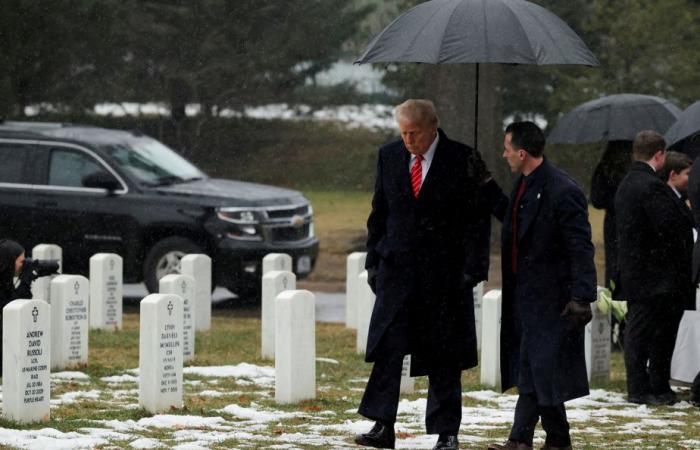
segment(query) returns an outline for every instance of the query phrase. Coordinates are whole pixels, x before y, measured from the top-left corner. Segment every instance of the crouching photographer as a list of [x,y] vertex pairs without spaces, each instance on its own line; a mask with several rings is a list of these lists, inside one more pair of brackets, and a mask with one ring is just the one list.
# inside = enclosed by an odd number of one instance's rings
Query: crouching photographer
[[[21,298],[28,299],[32,299],[31,286],[32,282],[40,277],[57,273],[59,265],[57,261],[34,260],[26,258],[24,248],[16,242],[8,239],[0,239],[0,307],[4,308],[4,306],[13,300]],[[17,282],[14,281],[16,276]]]

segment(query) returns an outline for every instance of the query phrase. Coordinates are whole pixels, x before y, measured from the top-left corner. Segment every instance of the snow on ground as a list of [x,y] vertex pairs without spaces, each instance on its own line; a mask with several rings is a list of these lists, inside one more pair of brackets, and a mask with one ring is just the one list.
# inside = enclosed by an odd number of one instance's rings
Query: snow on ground
[[[160,414],[136,419],[81,420],[77,431],[64,432],[48,427],[24,430],[0,428],[0,447],[52,450],[62,449],[121,448],[144,449],[168,448],[181,450],[227,448],[260,448],[283,449],[318,448],[356,448],[351,443],[353,434],[367,431],[373,423],[355,414],[359,395],[344,398],[353,408],[341,413],[324,409],[277,407],[269,400],[274,394],[274,368],[243,363],[229,366],[185,367],[185,396],[198,397],[200,406],[219,401],[218,406],[206,409],[192,408],[179,414]],[[567,403],[567,409],[574,439],[606,442],[613,436],[616,448],[700,448],[700,441],[683,435],[689,424],[700,422],[700,410],[684,402],[672,408],[659,409],[627,403],[622,393],[594,389],[589,396]],[[138,409],[137,370],[132,369],[123,374],[95,379],[97,389],[85,389],[91,378],[81,372],[63,372],[52,375],[53,389],[62,392],[51,396],[52,414],[66,405],[78,409],[81,402],[89,402],[92,409],[98,402],[106,412]],[[464,392],[460,440],[464,448],[483,448],[485,443],[506,436],[511,422],[517,396],[484,390]],[[396,427],[398,434],[397,449],[432,449],[437,437],[424,434],[426,400],[424,393],[400,401]],[[321,381],[318,394],[347,387],[326,385]],[[65,392],[67,380],[79,381],[73,390]],[[536,448],[543,442],[544,435],[539,428],[536,435]],[[367,380],[358,378],[346,382],[358,387]],[[229,389],[234,386],[251,386],[248,390]]]

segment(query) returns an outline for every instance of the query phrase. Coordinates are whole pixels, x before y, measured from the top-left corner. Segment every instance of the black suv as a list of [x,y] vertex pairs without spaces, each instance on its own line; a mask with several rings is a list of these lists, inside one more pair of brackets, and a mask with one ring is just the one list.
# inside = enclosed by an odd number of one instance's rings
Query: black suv
[[271,252],[287,253],[293,257],[293,269],[299,279],[307,276],[314,267],[319,245],[314,233],[311,204],[300,192],[260,184],[209,178],[196,167],[159,141],[139,133],[85,126],[24,122],[0,122],[0,236],[14,239],[29,249],[40,243],[58,243],[64,250],[64,273],[88,274],[90,256],[99,252],[117,253],[124,258],[124,280],[129,283],[144,281],[150,293],[157,291],[159,277],[179,271],[179,259],[187,253],[206,253],[213,258],[213,284],[223,286],[243,297],[258,296],[260,287],[262,257]]

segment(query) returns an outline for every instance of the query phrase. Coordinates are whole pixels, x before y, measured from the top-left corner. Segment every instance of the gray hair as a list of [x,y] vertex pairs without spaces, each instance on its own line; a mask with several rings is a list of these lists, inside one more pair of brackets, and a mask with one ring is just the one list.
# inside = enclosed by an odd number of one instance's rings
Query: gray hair
[[433,101],[422,99],[409,99],[394,108],[394,115],[397,122],[407,122],[413,124],[423,124],[437,127],[439,125],[439,121]]

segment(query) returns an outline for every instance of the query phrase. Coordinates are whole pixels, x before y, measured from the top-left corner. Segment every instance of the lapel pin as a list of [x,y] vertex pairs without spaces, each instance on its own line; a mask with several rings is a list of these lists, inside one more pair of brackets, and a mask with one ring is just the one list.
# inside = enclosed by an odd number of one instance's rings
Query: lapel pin
[[538,193],[537,196],[538,201],[539,200],[541,196],[541,193]]

